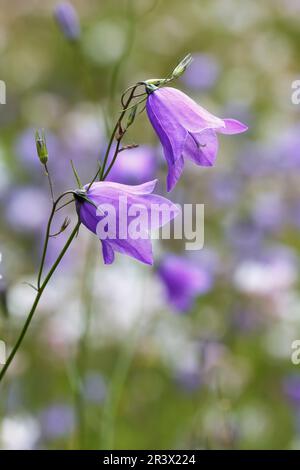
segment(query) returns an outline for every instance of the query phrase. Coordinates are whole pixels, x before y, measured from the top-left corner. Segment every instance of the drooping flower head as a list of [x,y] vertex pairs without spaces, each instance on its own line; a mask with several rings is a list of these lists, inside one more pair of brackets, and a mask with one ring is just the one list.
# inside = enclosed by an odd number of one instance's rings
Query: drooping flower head
[[152,193],[158,180],[154,180],[140,185],[132,186],[104,181],[92,183],[91,188],[87,185],[83,191],[77,191],[77,210],[80,220],[89,230],[98,235],[102,245],[103,256],[105,264],[111,264],[114,260],[115,252],[123,253],[147,264],[153,264],[152,246],[150,236],[150,232],[162,226],[170,221],[179,213],[179,209],[167,199]]
[[57,22],[61,30],[65,37],[71,41],[74,41],[78,39],[80,35],[80,25],[77,13],[75,9],[71,3],[67,2],[60,2],[56,7],[54,11],[54,15]]
[[183,170],[185,157],[191,160],[198,165],[203,166],[213,166],[215,161],[218,149],[218,144],[217,133],[228,134],[235,134],[243,132],[247,130],[247,126],[236,120],[232,119],[221,119],[213,115],[197,104],[190,98],[179,90],[169,87],[161,87],[150,91],[147,100],[146,108],[149,119],[161,142],[168,165],[167,190],[171,192],[180,177]]
[[160,265],[158,269],[158,274],[166,288],[168,300],[172,307],[179,312],[188,312],[192,307],[196,297],[207,292],[211,289],[213,282],[212,274],[203,269],[185,257],[172,254],[165,257]]

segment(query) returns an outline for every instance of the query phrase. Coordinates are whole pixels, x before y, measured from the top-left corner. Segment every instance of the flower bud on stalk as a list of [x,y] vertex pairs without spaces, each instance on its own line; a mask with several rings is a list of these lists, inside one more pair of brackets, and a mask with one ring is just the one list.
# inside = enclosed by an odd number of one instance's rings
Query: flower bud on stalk
[[40,162],[44,165],[46,165],[48,160],[48,151],[44,132],[42,129],[41,133],[37,130],[35,134],[35,138],[37,151]]
[[183,60],[177,65],[172,73],[172,78],[174,78],[175,79],[180,77],[186,70],[189,67],[193,60],[191,54],[186,55]]

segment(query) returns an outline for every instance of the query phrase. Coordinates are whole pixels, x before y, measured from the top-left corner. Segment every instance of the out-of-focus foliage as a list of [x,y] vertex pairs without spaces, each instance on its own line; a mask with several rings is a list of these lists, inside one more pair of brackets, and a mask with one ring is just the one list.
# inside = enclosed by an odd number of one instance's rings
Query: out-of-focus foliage
[[[154,244],[156,263],[153,269],[121,256],[111,267],[103,267],[98,240],[82,229],[45,293],[34,322],[0,392],[0,447],[5,448],[184,448],[300,448],[300,372],[291,361],[292,342],[300,337],[299,252],[300,203],[299,194],[300,151],[300,107],[291,103],[291,83],[300,77],[300,9],[298,0],[182,0],[73,1],[80,19],[80,40],[68,42],[52,16],[57,2],[0,0],[0,79],[6,83],[6,105],[0,105],[0,205],[1,223],[0,338],[10,347],[14,344],[35,293],[25,282],[34,282],[50,203],[47,181],[35,152],[34,129],[45,128],[49,153],[49,164],[57,191],[75,187],[69,159],[73,160],[84,183],[88,182],[104,152],[108,131],[119,111],[119,96],[125,88],[139,80],[166,76],[189,51],[194,55],[194,63],[174,85],[218,116],[236,118],[250,125],[246,135],[221,138],[216,167],[206,169],[187,165],[183,176],[170,198],[176,203],[205,203],[205,248],[198,252],[185,252],[183,242],[173,241]],[[203,289],[190,312],[177,313],[169,303],[165,286],[156,269],[169,251],[186,258],[201,269],[209,281],[209,289]],[[144,112],[131,127],[127,143],[146,145],[152,151],[163,194],[166,169],[157,140]],[[69,231],[52,240],[46,264],[53,262]],[[69,206],[57,218],[58,229],[67,214],[75,221],[76,215]]]

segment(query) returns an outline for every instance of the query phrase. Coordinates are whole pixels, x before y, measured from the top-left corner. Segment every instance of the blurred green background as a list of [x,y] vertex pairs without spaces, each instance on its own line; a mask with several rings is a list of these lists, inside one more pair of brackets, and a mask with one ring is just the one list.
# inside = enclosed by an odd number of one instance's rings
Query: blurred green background
[[[0,0],[0,79],[6,83],[6,104],[0,105],[0,205],[1,223],[0,338],[9,349],[14,345],[35,293],[25,282],[34,282],[41,254],[43,234],[50,203],[46,178],[35,154],[34,129],[45,128],[56,190],[64,190],[75,186],[70,165],[72,158],[86,184],[104,153],[109,130],[120,111],[120,94],[136,81],[166,76],[189,51],[196,59],[185,75],[173,84],[218,116],[236,118],[248,124],[250,130],[241,136],[221,137],[216,166],[209,169],[187,165],[182,179],[169,198],[178,203],[205,203],[205,248],[198,252],[184,252],[183,242],[154,242],[155,264],[152,268],[120,255],[112,266],[103,266],[99,241],[83,229],[48,287],[20,352],[0,389],[0,447],[4,449],[105,449],[275,449],[300,447],[300,367],[291,362],[292,342],[300,338],[299,243],[300,211],[299,188],[300,154],[300,107],[291,102],[292,82],[300,78],[300,8],[298,0],[189,0],[185,1],[125,0],[72,1],[80,21],[79,41],[69,41],[53,17],[57,1]],[[157,272],[157,265],[171,251],[192,260],[210,279],[210,288],[198,296],[189,312],[177,313],[166,295],[166,287]],[[159,143],[144,112],[128,133],[127,143],[147,144],[152,151],[160,181],[160,193],[164,192],[166,170]],[[64,234],[52,241],[47,261],[50,265],[66,238]],[[65,212],[75,221],[76,215],[68,207]]]

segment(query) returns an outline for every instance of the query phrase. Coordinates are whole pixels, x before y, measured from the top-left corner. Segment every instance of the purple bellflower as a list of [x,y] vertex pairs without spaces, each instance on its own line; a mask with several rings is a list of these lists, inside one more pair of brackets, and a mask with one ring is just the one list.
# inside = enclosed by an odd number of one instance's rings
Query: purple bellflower
[[213,282],[212,275],[184,257],[175,255],[167,255],[160,265],[158,269],[159,276],[166,288],[168,300],[171,305],[176,310],[182,313],[189,311],[192,307],[196,297],[207,292],[212,288]]
[[154,180],[143,184],[134,186],[104,181],[93,183],[89,190],[89,185],[85,186],[85,191],[77,191],[77,210],[80,220],[89,230],[98,235],[102,243],[102,250],[105,265],[114,262],[115,252],[123,253],[147,264],[153,264],[152,246],[149,232],[164,225],[178,215],[179,209],[171,202],[165,198],[152,193],[158,180]]
[[80,25],[77,13],[75,9],[70,2],[62,2],[57,5],[54,11],[54,15],[57,22],[62,32],[67,39],[71,41],[74,41],[78,39],[80,35]]
[[232,119],[221,119],[213,115],[197,104],[190,98],[179,90],[169,87],[163,87],[150,91],[147,101],[146,109],[150,121],[161,142],[168,165],[167,190],[171,192],[180,177],[183,170],[185,158],[188,158],[198,165],[203,166],[213,166],[215,161],[218,149],[218,141],[216,133],[229,134],[236,134],[241,133],[247,130],[247,126],[236,120]]

